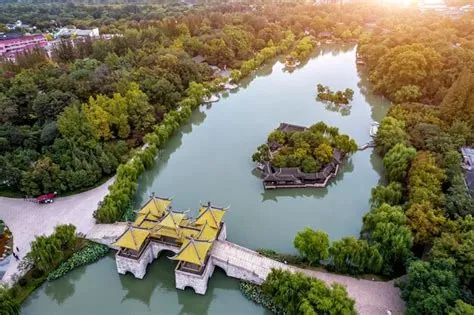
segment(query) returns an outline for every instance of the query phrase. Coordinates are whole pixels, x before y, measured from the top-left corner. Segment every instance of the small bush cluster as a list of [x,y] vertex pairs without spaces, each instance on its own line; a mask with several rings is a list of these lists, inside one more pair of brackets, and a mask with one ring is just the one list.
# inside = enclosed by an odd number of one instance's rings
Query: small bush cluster
[[333,92],[329,87],[318,84],[317,87],[317,92],[318,92],[317,96],[318,100],[326,101],[331,102],[337,104],[348,104],[352,101],[354,92],[352,89],[347,88],[343,91],[339,91]]
[[260,286],[247,282],[241,281],[239,287],[240,290],[244,297],[256,303],[261,305],[269,310],[275,314],[284,314],[283,310],[277,306],[273,303],[270,296],[262,291]]
[[93,243],[88,243],[84,248],[77,252],[72,255],[69,259],[64,262],[56,269],[48,275],[47,280],[50,281],[55,280],[63,276],[72,270],[83,265],[89,264],[98,260],[108,254],[109,250],[107,246],[101,244]]

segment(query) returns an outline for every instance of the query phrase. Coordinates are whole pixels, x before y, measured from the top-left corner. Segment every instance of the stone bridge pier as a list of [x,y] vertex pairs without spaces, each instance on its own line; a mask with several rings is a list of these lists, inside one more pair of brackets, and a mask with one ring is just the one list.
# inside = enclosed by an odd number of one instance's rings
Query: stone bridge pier
[[146,246],[139,258],[140,259],[129,258],[119,255],[119,252],[116,253],[116,264],[118,273],[123,274],[129,272],[133,274],[135,278],[143,279],[146,273],[147,266],[153,262],[159,256],[160,252],[165,251],[170,251],[176,254],[179,252],[179,247],[151,241]]

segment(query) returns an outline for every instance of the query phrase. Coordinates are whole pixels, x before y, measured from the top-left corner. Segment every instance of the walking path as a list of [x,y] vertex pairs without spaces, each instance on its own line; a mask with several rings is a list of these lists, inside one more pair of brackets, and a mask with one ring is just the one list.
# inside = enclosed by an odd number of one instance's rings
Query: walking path
[[247,274],[252,274],[254,281],[258,284],[262,283],[270,272],[272,268],[287,270],[294,272],[301,272],[307,275],[321,280],[328,284],[335,283],[339,283],[345,286],[350,297],[356,301],[356,309],[358,314],[371,315],[380,315],[387,314],[389,310],[393,315],[398,314],[404,314],[405,306],[400,296],[400,290],[394,286],[394,280],[386,282],[361,279],[337,274],[299,268],[281,263],[261,255],[254,251],[227,241],[215,241],[213,247],[211,256],[221,261],[225,261],[227,265],[238,268],[242,270],[242,276],[247,270]]
[[[20,199],[0,197],[0,217],[13,233],[13,248],[18,247],[20,260],[30,251],[30,243],[38,236],[43,234],[48,235],[54,231],[54,227],[59,224],[72,224],[76,226],[78,232],[86,234],[91,230],[95,223],[93,212],[98,208],[98,202],[102,200],[108,192],[108,186],[113,182],[114,178],[112,178],[100,186],[85,192],[77,194],[72,196],[56,198],[53,204],[38,204]],[[19,273],[17,268],[18,262],[12,258],[10,264],[2,280],[4,282],[9,284],[12,283],[12,276]]]

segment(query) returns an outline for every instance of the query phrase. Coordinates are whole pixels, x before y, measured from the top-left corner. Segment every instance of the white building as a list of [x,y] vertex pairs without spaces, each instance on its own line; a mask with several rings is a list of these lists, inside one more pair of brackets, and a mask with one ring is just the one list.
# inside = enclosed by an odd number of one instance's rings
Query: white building
[[85,30],[73,28],[68,28],[64,27],[66,28],[62,28],[53,36],[56,38],[63,38],[80,37],[84,38],[86,37],[95,38],[99,38],[100,36],[99,30],[98,28],[90,29],[85,29]]

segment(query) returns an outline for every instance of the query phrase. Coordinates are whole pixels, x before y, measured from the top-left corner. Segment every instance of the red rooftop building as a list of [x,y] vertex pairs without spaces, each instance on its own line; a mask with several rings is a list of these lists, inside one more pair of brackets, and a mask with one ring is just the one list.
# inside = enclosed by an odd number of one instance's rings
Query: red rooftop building
[[7,58],[5,59],[15,60],[16,56],[27,51],[31,50],[36,47],[40,48],[44,48],[48,42],[46,38],[41,34],[37,35],[26,36],[10,39],[0,39],[0,57]]

